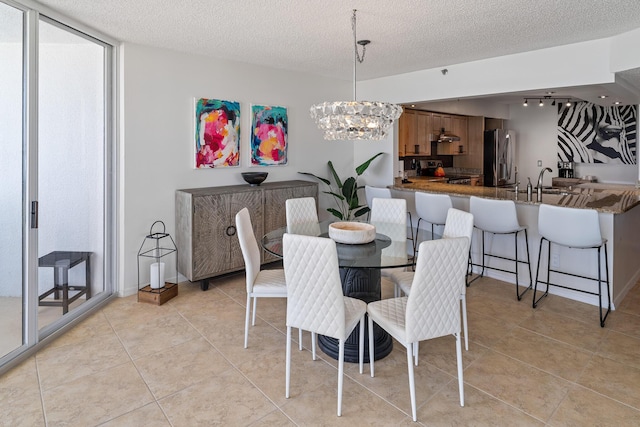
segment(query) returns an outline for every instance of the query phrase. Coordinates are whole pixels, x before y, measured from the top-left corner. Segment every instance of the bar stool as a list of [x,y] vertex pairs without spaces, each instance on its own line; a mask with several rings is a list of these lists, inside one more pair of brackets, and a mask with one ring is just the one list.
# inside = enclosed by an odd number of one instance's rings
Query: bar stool
[[419,231],[419,227],[421,220],[431,224],[431,239],[433,239],[434,233],[434,226],[445,226],[448,211],[452,206],[452,202],[449,195],[439,194],[435,194],[420,192],[415,192],[415,198],[416,212],[418,216],[418,221],[415,234],[414,249],[414,254],[417,253]]
[[[470,211],[474,217],[474,226],[482,232],[482,264],[471,264],[482,267],[481,274],[469,283],[484,275],[485,268],[515,274],[516,282],[516,291],[517,299],[520,300],[525,293],[532,288],[533,283],[530,262],[527,231],[526,227],[519,224],[516,211],[515,203],[510,200],[497,200],[480,198],[473,196],[470,199]],[[514,258],[488,253],[485,252],[485,233],[500,234],[514,234],[515,254]],[[515,271],[512,271],[486,265],[485,260],[486,256],[507,260],[515,263]],[[527,264],[529,273],[530,283],[527,289],[520,293],[519,288],[519,263]],[[526,251],[527,256],[525,260],[521,260],[518,255],[518,233],[524,232]]]
[[[560,207],[542,204],[539,209],[538,228],[541,237],[536,279],[533,297],[533,308],[537,307],[538,302],[548,294],[549,285],[599,296],[600,326],[604,327],[605,321],[611,309],[611,305],[608,262],[606,239],[602,238],[597,210],[589,209],[581,209]],[[574,249],[596,249],[598,258],[598,279],[591,277],[550,269],[551,243]],[[569,287],[550,282],[550,272],[581,278],[598,282],[598,293]],[[604,247],[605,277],[608,304],[604,318],[602,312],[602,283],[601,268],[602,262],[601,251]],[[540,280],[540,261],[542,257],[542,251],[543,241],[547,241],[547,282]],[[545,283],[547,287],[543,295],[536,300],[536,295],[538,282]]]

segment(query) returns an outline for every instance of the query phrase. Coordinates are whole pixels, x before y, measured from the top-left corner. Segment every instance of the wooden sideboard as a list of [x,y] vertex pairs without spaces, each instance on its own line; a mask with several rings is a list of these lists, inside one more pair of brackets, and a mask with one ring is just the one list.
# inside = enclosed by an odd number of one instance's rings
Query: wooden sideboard
[[[176,215],[176,242],[178,249],[178,272],[191,281],[201,281],[202,290],[208,289],[209,278],[244,269],[244,263],[235,227],[235,215],[241,209],[247,206],[258,243],[265,233],[286,225],[285,201],[290,198],[315,197],[317,202],[318,190],[317,183],[297,180],[265,183],[259,186],[239,185],[176,190],[175,203]],[[261,262],[265,264],[279,259],[262,251]]]

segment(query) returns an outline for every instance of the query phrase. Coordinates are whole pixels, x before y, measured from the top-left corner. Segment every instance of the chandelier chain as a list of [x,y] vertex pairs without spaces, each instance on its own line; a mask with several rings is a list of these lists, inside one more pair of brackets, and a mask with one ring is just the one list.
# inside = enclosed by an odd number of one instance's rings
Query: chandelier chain
[[366,48],[366,44],[362,44],[362,56],[360,56],[358,49],[358,45],[356,31],[356,9],[353,10],[352,19],[352,29],[354,41],[354,45],[355,53],[356,58],[359,63],[363,63],[365,58]]

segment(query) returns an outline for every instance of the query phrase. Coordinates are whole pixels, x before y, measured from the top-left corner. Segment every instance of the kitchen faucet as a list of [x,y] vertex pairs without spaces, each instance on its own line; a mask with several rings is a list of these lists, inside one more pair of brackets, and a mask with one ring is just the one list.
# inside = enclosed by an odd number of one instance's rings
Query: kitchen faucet
[[537,201],[541,203],[542,195],[542,188],[543,176],[545,171],[552,172],[552,169],[548,167],[542,169],[539,175],[537,187]]

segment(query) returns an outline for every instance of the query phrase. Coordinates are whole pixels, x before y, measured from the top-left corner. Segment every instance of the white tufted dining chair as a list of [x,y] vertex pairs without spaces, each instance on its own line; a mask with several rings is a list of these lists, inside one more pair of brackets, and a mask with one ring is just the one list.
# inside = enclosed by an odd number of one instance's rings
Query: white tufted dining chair
[[[469,213],[451,207],[447,212],[443,234],[443,238],[450,238],[467,237],[471,241],[473,230],[473,215]],[[405,295],[409,296],[414,276],[414,272],[398,272],[391,275],[391,281],[403,291]],[[466,304],[466,283],[462,283],[460,297],[462,308],[463,324],[465,343],[465,348],[468,352],[468,328]],[[417,366],[418,356],[418,347],[416,344],[415,358]]]
[[[370,223],[375,225],[377,233],[385,234],[391,238],[392,242],[405,241],[406,233],[407,212],[405,199],[379,198],[372,198]],[[392,274],[398,272],[404,272],[405,268],[387,268],[381,270],[381,275],[385,277],[391,277]],[[395,296],[399,296],[399,291],[397,288],[393,290]],[[389,231],[395,233],[395,235],[389,235]],[[406,245],[402,249],[406,254]]]
[[286,210],[286,216],[287,232],[293,234],[300,234],[312,236],[320,236],[320,228],[318,218],[315,197],[305,197],[286,200],[285,204]]
[[253,308],[252,325],[255,325],[256,307],[258,297],[268,297],[287,298],[287,293],[286,284],[283,269],[260,270],[260,251],[254,233],[248,209],[245,207],[238,212],[235,217],[236,227],[239,241],[245,264],[246,276],[246,288],[247,294],[245,324],[244,345],[246,349],[248,345],[248,338],[249,322],[251,311],[251,301],[253,297]]
[[[392,199],[391,189],[382,187],[377,187],[365,185],[365,196],[367,204],[372,211],[373,209],[373,198],[386,199]],[[409,221],[411,237],[404,235],[407,239],[412,241],[412,246],[415,246],[415,241],[413,233],[413,229],[411,216],[411,212],[407,210],[405,204],[405,214]],[[371,219],[371,212],[368,217]]]
[[413,353],[415,346],[419,341],[452,335],[456,338],[456,352],[460,405],[464,407],[464,395],[460,324],[460,284],[464,282],[468,259],[469,239],[464,237],[421,242],[411,293],[406,297],[386,299],[369,303],[367,307],[368,316],[370,369],[372,378],[374,374],[375,351],[372,322],[376,323],[406,348],[410,394],[413,422],[417,421]]
[[360,325],[359,358],[360,374],[363,370],[364,330],[364,316],[366,312],[366,303],[360,300],[344,296],[340,276],[336,245],[332,239],[290,234],[283,235],[283,256],[284,268],[287,279],[287,309],[286,324],[287,328],[286,349],[286,398],[290,398],[291,344],[291,328],[295,327],[312,332],[312,353],[315,361],[315,334],[321,334],[339,340],[338,375],[338,392],[337,415],[341,417],[345,341],[358,324]]

